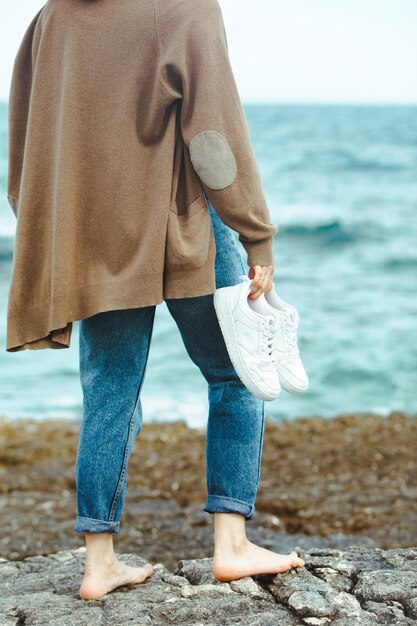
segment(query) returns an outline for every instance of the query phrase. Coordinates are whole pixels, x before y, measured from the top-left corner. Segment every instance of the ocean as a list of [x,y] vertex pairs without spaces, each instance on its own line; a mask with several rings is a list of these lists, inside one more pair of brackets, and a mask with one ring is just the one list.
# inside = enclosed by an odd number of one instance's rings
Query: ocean
[[[300,312],[299,347],[311,384],[304,396],[292,396],[283,391],[277,400],[266,403],[266,414],[270,421],[316,415],[328,418],[344,413],[374,412],[386,415],[394,410],[416,413],[417,402],[417,106],[246,104],[244,108],[273,223],[279,225],[274,244],[276,293],[296,306]],[[82,398],[78,375],[78,322],[74,326],[70,350],[48,350],[7,353],[5,349],[7,291],[11,272],[15,219],[6,199],[7,169],[7,103],[0,103],[0,415],[16,418],[82,417]],[[207,418],[207,385],[197,367],[189,359],[176,326],[164,302],[157,307],[153,337],[142,395],[145,422],[183,419],[191,426],[204,426]],[[238,245],[245,263],[243,246]]]

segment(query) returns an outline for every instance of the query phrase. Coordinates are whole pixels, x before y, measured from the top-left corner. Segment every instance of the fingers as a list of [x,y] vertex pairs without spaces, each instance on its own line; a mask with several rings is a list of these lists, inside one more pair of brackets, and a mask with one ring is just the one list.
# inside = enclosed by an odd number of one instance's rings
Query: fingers
[[270,265],[266,266],[257,265],[250,268],[249,277],[252,278],[251,286],[251,290],[248,297],[251,299],[255,299],[259,297],[263,293],[265,293],[271,290],[273,286],[273,282],[274,266]]

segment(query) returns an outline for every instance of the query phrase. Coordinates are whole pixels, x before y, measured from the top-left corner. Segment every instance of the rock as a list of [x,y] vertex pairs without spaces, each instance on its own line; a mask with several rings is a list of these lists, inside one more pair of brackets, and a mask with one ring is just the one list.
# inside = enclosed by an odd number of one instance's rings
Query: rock
[[412,599],[404,601],[404,606],[405,610],[409,616],[417,621],[417,597],[412,598]]
[[[417,548],[389,550],[351,546],[345,549],[316,548],[300,553],[307,565],[282,574],[266,574],[243,578],[227,583],[213,579],[211,558],[181,560],[173,573],[162,562],[154,563],[154,573],[143,584],[121,587],[94,601],[84,602],[78,594],[85,565],[85,548],[26,558],[21,561],[0,560],[0,626],[125,626],[130,623],[135,626],[228,626],[232,625],[251,626],[337,626],[414,625],[417,614]],[[118,559],[131,565],[142,565],[147,561],[135,554],[121,554]]]
[[[331,626],[375,626],[375,624],[379,624],[381,622],[376,622],[374,616],[370,617],[364,616],[357,617],[353,623],[351,618],[342,616],[335,619],[331,621]],[[388,626],[394,626],[393,622],[386,622],[388,623],[382,622]]]
[[288,606],[301,617],[328,617],[334,614],[331,605],[328,601],[325,596],[317,592],[299,591],[294,591],[288,599]]
[[215,597],[220,596],[226,594],[232,593],[232,589],[228,583],[222,583],[217,585],[207,584],[193,586],[189,585],[181,588],[181,595],[184,597]]
[[331,601],[332,606],[336,613],[340,615],[345,615],[355,617],[361,615],[361,606],[357,599],[353,596],[345,592],[341,592],[334,595],[332,594],[328,597]]
[[371,571],[360,573],[358,577],[358,582],[354,590],[355,595],[362,601],[369,599],[381,602],[396,600],[400,602],[410,600],[417,597],[417,572],[410,569],[403,569],[399,571]]
[[[282,574],[278,574],[274,576],[270,575],[263,575],[255,577],[261,581],[265,581],[267,587],[272,594],[280,603],[287,604],[291,596],[295,592],[313,593],[323,596],[332,592],[333,588],[330,584],[322,580],[306,568],[294,569]],[[303,554],[303,558],[307,565],[307,557]],[[269,577],[270,583],[267,582]]]
[[262,587],[255,582],[252,577],[246,577],[237,580],[231,581],[229,584],[232,590],[244,594],[249,595],[256,598],[270,599],[269,593],[262,589]]
[[182,587],[190,584],[188,580],[185,578],[169,572],[167,573],[162,573],[161,575],[161,579],[165,582],[171,585],[179,587]]
[[213,584],[221,584],[214,577],[212,573],[212,558],[204,558],[198,559],[180,560],[177,568],[175,572],[176,575],[182,576],[188,580],[193,585],[199,585],[208,583]]
[[365,550],[361,547],[355,546],[350,546],[344,550],[333,550],[317,549],[309,550],[310,560],[310,564],[315,568],[329,568],[343,575],[350,577],[360,571],[365,571],[369,568],[373,570],[378,569],[389,569],[393,567],[384,556],[383,550],[377,548],[370,550]]
[[375,615],[378,619],[378,623],[389,624],[398,624],[407,623],[405,615],[402,609],[394,605],[388,605],[388,604],[371,601],[366,601],[363,605],[364,610]]
[[350,592],[354,584],[349,576],[341,574],[341,573],[334,569],[329,567],[316,567],[315,570],[315,575],[319,577],[323,580],[330,583],[332,587],[341,591]]

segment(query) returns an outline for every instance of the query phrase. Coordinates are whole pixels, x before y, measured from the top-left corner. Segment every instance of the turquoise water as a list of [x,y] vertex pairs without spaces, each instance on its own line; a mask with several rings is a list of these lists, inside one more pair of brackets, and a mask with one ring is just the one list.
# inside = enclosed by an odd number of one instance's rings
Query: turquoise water
[[[275,241],[276,285],[279,295],[296,305],[301,315],[299,345],[310,380],[310,389],[304,396],[296,397],[284,393],[265,408],[269,419],[292,418],[309,415],[329,417],[345,412],[372,411],[386,414],[392,410],[417,411],[417,106],[337,106],[245,105],[245,111],[273,221],[280,227]],[[79,417],[81,413],[81,391],[78,379],[78,324],[74,329],[71,350],[5,353],[7,287],[11,271],[14,218],[6,200],[7,107],[1,104],[0,117],[0,414],[17,417],[29,415],[41,418],[49,416]],[[207,413],[207,390],[205,381],[188,356],[164,302],[157,309],[152,346],[142,394],[145,418],[150,421],[183,418],[192,425],[204,425]]]

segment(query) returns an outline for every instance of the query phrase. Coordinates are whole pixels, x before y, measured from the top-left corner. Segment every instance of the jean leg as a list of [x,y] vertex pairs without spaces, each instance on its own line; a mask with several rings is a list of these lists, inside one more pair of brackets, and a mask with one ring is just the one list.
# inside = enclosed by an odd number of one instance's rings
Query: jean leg
[[[192,298],[166,299],[167,306],[178,327],[190,358],[199,368],[208,383],[209,410],[206,440],[206,473],[208,494],[204,507],[206,512],[236,512],[244,515],[246,520],[254,516],[256,495],[259,483],[265,421],[265,403],[247,390],[237,375],[227,351],[213,304],[213,294]],[[230,229],[216,218],[213,207],[209,204],[216,243],[216,287],[238,284],[240,273],[245,273],[236,242]]]
[[74,530],[78,532],[120,532],[120,518],[125,496],[128,464],[135,441],[142,427],[142,408],[140,395],[147,364],[156,305],[140,308],[103,312],[80,321],[80,378],[83,394],[83,416],[81,421],[75,469],[77,513]]
[[231,286],[240,283],[239,276],[247,273],[240,254],[236,238],[234,231],[225,224],[215,210],[207,196],[206,197],[207,202],[209,209],[210,215],[216,247],[215,266],[216,288]]

